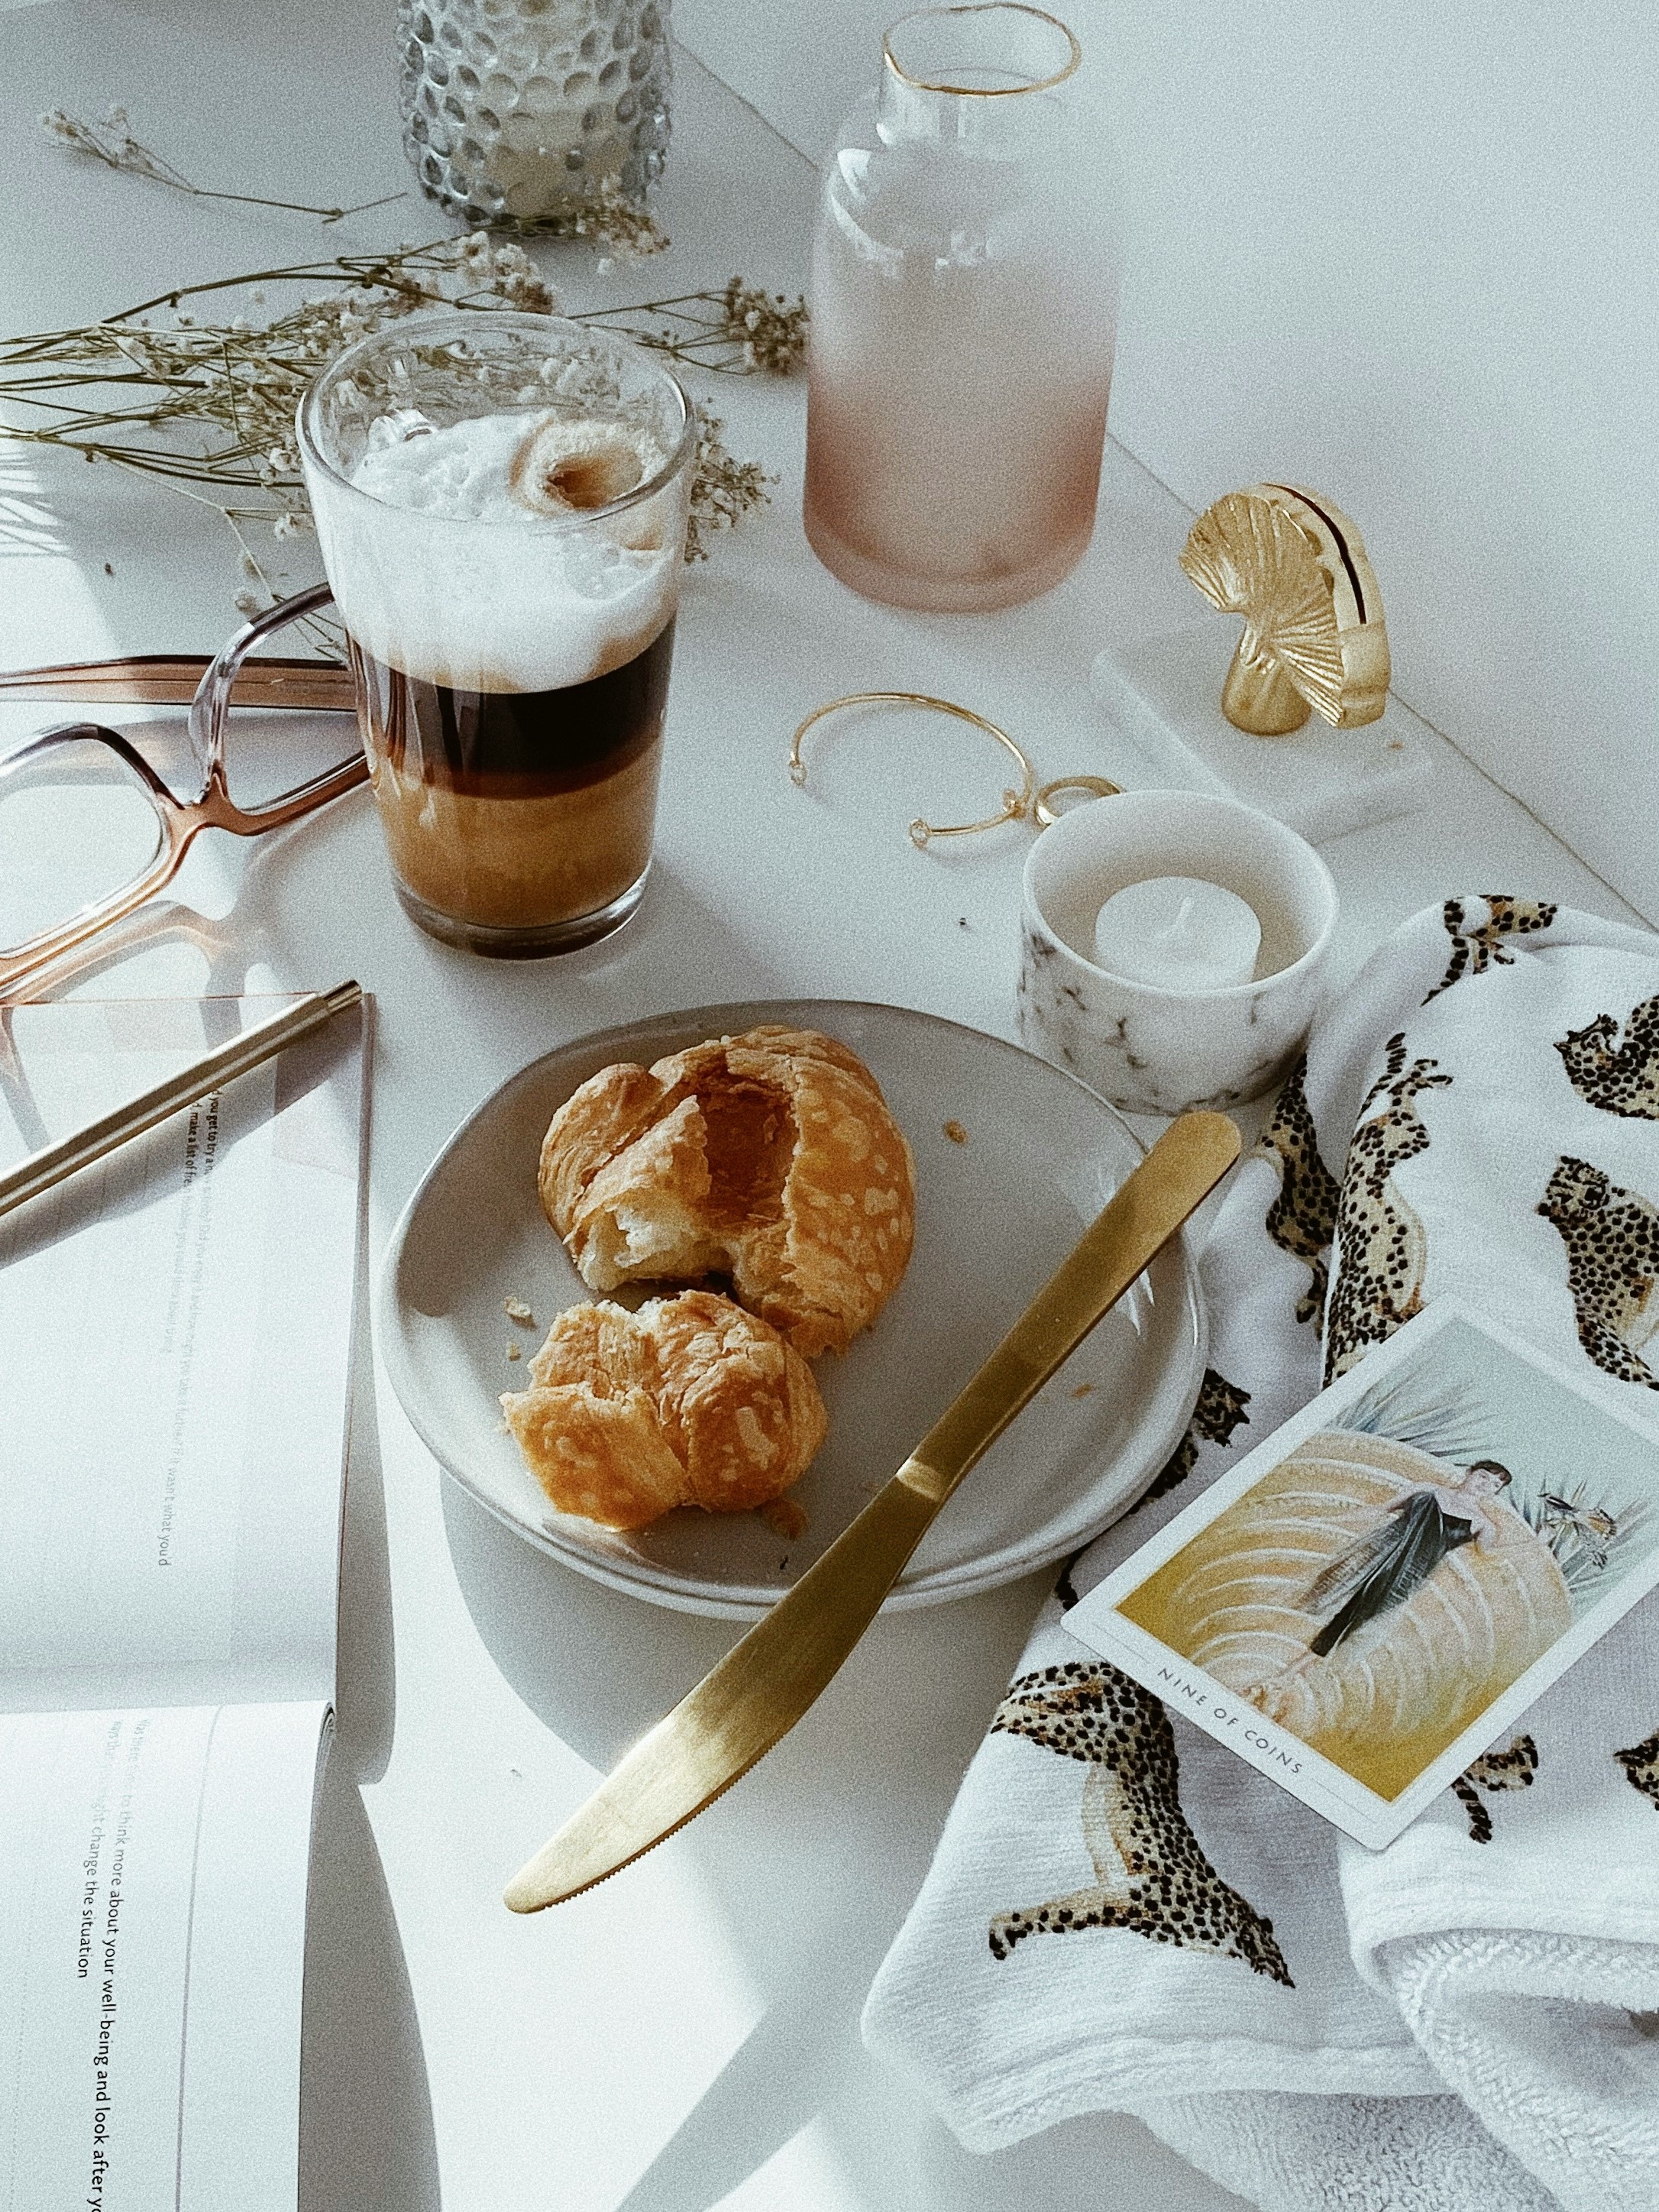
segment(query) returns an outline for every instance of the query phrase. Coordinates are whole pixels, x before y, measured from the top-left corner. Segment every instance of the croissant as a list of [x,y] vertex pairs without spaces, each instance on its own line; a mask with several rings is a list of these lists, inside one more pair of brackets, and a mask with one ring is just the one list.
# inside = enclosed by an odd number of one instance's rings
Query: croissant
[[647,1303],[635,1314],[610,1302],[577,1305],[561,1315],[531,1364],[531,1389],[501,1397],[507,1422],[530,1469],[557,1509],[623,1530],[640,1528],[681,1504],[723,1513],[745,1510],[778,1497],[799,1477],[823,1440],[828,1419],[810,1368],[771,1327],[714,1293],[694,1291]]
[[589,1079],[554,1116],[542,1147],[539,1182],[543,1207],[588,1287],[604,1292],[631,1279],[682,1281],[726,1274],[739,1304],[772,1324],[804,1358],[845,1349],[852,1336],[872,1323],[905,1273],[915,1233],[912,1157],[872,1073],[848,1048],[819,1033],[771,1026],[699,1045],[645,1068],[618,1063]]

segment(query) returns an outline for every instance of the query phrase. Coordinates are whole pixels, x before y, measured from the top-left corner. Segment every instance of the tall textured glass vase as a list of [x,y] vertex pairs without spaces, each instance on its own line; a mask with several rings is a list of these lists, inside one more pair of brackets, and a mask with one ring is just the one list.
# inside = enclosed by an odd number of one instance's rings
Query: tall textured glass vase
[[669,0],[398,0],[404,147],[427,194],[461,218],[481,226],[557,224],[611,185],[638,205],[663,169],[670,133]]

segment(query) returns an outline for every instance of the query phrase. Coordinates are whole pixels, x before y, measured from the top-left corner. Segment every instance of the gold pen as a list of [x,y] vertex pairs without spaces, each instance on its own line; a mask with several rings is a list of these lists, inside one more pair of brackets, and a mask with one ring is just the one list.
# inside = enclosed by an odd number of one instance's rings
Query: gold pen
[[363,994],[357,981],[347,981],[322,994],[311,994],[241,1033],[143,1093],[76,1131],[35,1152],[0,1176],[0,1215],[3,1215],[191,1103],[324,1026],[340,1012],[360,1002]]

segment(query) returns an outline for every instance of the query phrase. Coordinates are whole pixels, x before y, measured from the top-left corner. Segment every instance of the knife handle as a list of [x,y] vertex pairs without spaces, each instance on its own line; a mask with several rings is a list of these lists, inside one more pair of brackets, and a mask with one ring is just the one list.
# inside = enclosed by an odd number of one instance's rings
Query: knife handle
[[940,1504],[1101,1316],[1127,1291],[1170,1234],[1170,1224],[1190,1212],[1238,1158],[1242,1139],[1233,1121],[1218,1113],[1193,1111],[1172,1122],[1014,1327],[920,1443],[898,1474],[898,1480]]

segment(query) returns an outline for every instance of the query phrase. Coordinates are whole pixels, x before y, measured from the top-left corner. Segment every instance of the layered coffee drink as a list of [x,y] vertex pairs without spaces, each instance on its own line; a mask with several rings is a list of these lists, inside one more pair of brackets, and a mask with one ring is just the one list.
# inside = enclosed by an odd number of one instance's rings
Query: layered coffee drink
[[642,878],[650,860],[662,727],[673,631],[673,619],[625,666],[565,690],[532,693],[464,690],[410,676],[352,647],[368,748],[392,864],[403,884],[429,914],[496,930],[531,929],[577,919],[608,907]]
[[[637,903],[649,863],[684,529],[684,417],[649,391],[630,394],[610,362],[615,343],[579,332],[580,374],[514,363],[507,374],[454,380],[463,405],[489,394],[550,404],[444,409],[444,372],[392,381],[384,406],[346,442],[314,502],[330,580],[347,628],[363,735],[398,896],[414,919],[437,935],[483,951],[524,956],[570,948],[616,928]],[[540,317],[470,319],[530,324],[536,347],[572,327]],[[678,389],[648,364],[645,375]]]

